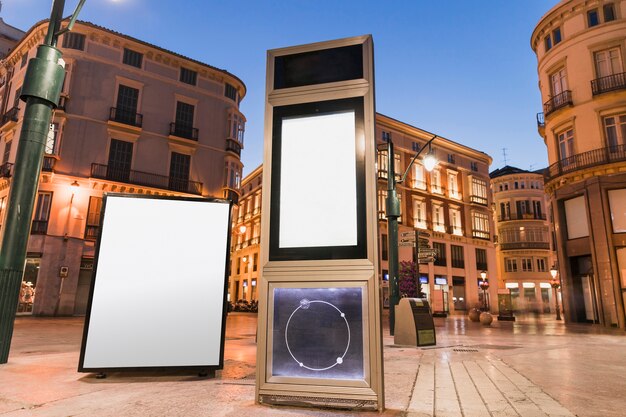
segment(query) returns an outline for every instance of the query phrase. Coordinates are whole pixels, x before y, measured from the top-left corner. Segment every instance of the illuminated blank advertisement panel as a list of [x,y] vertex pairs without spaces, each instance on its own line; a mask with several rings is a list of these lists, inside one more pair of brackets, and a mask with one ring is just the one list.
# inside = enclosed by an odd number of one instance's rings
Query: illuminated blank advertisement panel
[[273,155],[270,242],[270,260],[367,258],[365,233],[363,99],[356,98],[278,107],[274,109]]
[[222,369],[225,323],[226,269],[228,258],[230,214],[231,203],[225,201],[183,198],[162,198],[131,195],[106,195],[104,199],[100,238],[98,242],[88,311],[85,326],[79,366],[81,372],[115,370],[178,368],[205,369]]

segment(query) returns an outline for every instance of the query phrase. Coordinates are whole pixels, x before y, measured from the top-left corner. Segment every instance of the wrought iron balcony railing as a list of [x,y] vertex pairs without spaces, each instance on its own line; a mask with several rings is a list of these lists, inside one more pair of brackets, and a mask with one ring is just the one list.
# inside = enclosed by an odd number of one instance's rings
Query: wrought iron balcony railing
[[230,151],[234,153],[239,156],[241,155],[241,145],[236,141],[232,139],[227,139],[226,143],[226,147],[225,149],[226,151]]
[[53,172],[57,160],[54,156],[50,155],[44,155],[44,158],[42,166],[42,171],[47,172]]
[[8,123],[11,122],[17,122],[18,120],[19,106],[18,108],[17,106],[10,109],[2,115],[1,119],[0,120],[0,125],[3,126]]
[[509,242],[507,243],[500,243],[500,248],[503,250],[508,250],[529,249],[540,249],[549,250],[551,245],[547,242]]
[[199,130],[188,125],[180,123],[172,122],[170,125],[170,135],[179,137],[191,140],[198,141],[198,136]]
[[550,114],[557,110],[567,106],[573,105],[572,95],[570,90],[566,90],[561,93],[551,98],[551,99],[544,103],[544,116],[546,117]]
[[555,178],[574,171],[610,163],[626,161],[626,145],[615,145],[578,154],[563,159],[549,166],[548,171],[548,179],[551,180]]
[[595,96],[604,93],[617,90],[626,89],[626,73],[618,73],[596,79],[591,81],[592,93]]
[[101,179],[132,184],[169,190],[199,195],[202,195],[202,183],[161,175],[126,169],[122,169],[100,164],[93,163],[91,167],[91,177]]
[[110,110],[109,120],[116,122],[133,126],[138,127],[142,127],[143,115],[138,113],[135,111],[121,108],[117,108],[111,107]]
[[13,168],[13,164],[8,162],[4,163],[5,164],[0,165],[0,178],[10,178],[12,175]]

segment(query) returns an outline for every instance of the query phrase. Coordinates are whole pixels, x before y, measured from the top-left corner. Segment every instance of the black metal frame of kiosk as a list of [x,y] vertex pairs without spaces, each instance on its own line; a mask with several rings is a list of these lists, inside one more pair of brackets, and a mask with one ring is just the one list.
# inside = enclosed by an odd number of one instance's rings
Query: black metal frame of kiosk
[[370,35],[268,51],[265,139],[263,208],[261,252],[262,277],[259,283],[259,329],[258,334],[256,399],[258,403],[373,409],[384,409],[381,313],[378,282],[376,184],[375,162],[373,52],[372,39]]

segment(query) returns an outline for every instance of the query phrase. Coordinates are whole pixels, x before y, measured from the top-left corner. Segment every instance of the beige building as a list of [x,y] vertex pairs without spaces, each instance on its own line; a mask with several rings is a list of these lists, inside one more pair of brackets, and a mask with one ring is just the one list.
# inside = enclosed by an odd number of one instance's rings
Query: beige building
[[568,0],[560,2],[540,19],[531,37],[531,47],[537,55],[539,83],[544,110],[538,117],[539,131],[546,144],[550,163],[545,186],[554,210],[559,273],[561,277],[565,318],[571,322],[588,322],[625,329],[626,260],[626,1]]
[[[440,163],[432,173],[428,173],[418,161],[412,169],[405,183],[397,186],[402,208],[399,231],[406,232],[418,229],[431,232],[431,243],[443,254],[435,263],[421,266],[423,289],[433,304],[433,308],[442,313],[465,313],[468,308],[482,305],[482,291],[478,288],[479,272],[486,270],[493,283],[497,282],[496,258],[493,237],[495,231],[491,214],[488,169],[491,159],[488,155],[443,138],[439,138],[432,144]],[[260,268],[257,264],[259,248],[259,233],[262,166],[243,179],[240,210],[233,225],[230,284],[229,291],[231,302],[243,298],[249,300],[257,299],[254,290]],[[403,172],[418,146],[423,146],[432,134],[377,113],[376,118],[376,137],[379,144],[392,138],[395,146],[396,173]],[[379,219],[380,275],[383,279],[383,299],[387,298],[388,263],[386,221],[384,212],[386,192],[386,156],[379,154],[379,172],[378,195]],[[400,262],[413,260],[413,250],[409,247],[399,247]],[[491,300],[496,300],[497,286],[493,284],[489,290]],[[495,311],[497,305],[494,301],[490,307]]]
[[241,299],[249,301],[258,299],[257,285],[260,274],[260,237],[261,225],[262,169],[262,164],[253,171],[242,180],[240,204],[233,211],[233,222],[231,242],[231,260],[229,286],[229,301],[234,303]]
[[[245,119],[239,110],[239,103],[247,91],[243,82],[228,72],[102,27],[78,21],[72,32],[64,35],[59,43],[66,65],[66,75],[60,104],[54,113],[47,144],[28,248],[28,254],[19,310],[39,315],[68,315],[85,313],[101,210],[103,192],[110,192],[207,197],[226,197],[238,200],[242,165],[240,160]],[[19,98],[28,60],[33,57],[47,30],[47,21],[42,21],[31,28],[1,63],[0,110],[0,146],[2,158],[0,169],[0,221],[4,220],[25,104]]]
[[[551,280],[550,268],[556,263],[556,256],[553,250],[552,239],[553,230],[550,213],[549,200],[544,190],[544,179],[542,171],[532,172],[509,166],[494,170],[490,173],[498,240],[496,247],[500,283],[499,287],[508,289],[511,296],[512,305],[514,312],[533,311],[544,313],[557,312]],[[557,304],[561,305],[560,298]]]

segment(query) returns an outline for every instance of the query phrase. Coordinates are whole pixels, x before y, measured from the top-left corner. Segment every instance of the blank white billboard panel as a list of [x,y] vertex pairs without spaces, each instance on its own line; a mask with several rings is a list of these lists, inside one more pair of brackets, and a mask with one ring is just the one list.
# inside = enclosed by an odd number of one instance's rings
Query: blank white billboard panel
[[287,248],[339,246],[353,246],[357,244],[357,203],[355,145],[355,111],[347,111],[338,113],[303,117],[285,118],[282,122],[282,140],[281,159],[279,248]]
[[107,195],[105,204],[89,310],[86,322],[79,371],[123,368],[199,367],[221,367],[223,360],[224,309],[226,272],[230,215],[230,203],[219,201],[183,199],[145,198],[136,196]]

